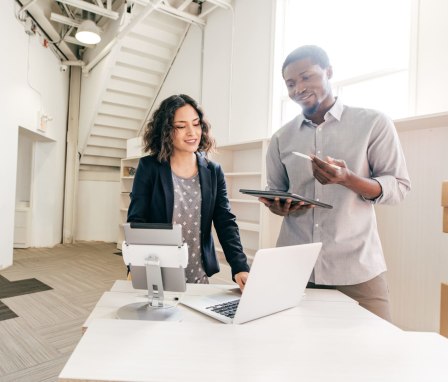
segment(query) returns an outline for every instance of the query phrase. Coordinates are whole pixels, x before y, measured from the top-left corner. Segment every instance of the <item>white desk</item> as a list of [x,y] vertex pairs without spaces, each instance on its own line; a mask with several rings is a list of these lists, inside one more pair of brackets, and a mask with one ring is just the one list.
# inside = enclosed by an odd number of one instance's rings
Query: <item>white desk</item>
[[[323,290],[310,290],[299,307],[241,325],[225,325],[183,306],[184,322],[149,322],[98,318],[107,307],[112,316],[119,306],[141,298],[141,292],[129,290],[127,283],[113,288],[103,296],[87,321],[88,329],[59,376],[61,382],[72,381],[301,381],[379,381],[448,381],[448,340],[434,333],[419,333],[405,332],[372,314],[338,292]],[[188,293],[198,293],[203,286],[191,286]],[[205,286],[206,293],[220,286]]]
[[414,381],[448,381],[448,341],[437,334],[427,333],[408,333],[400,331],[369,331],[352,328],[336,329],[330,326],[326,329],[314,330],[297,325],[216,325],[193,323],[154,322],[111,320],[94,320],[85,334],[60,375],[60,381],[255,381],[345,381],[383,381]]
[[[343,322],[348,315],[360,320],[362,318],[367,319],[374,317],[370,312],[358,307],[356,301],[336,290],[324,289],[307,289],[300,306],[296,309],[285,311],[281,315],[304,315],[313,317],[332,318],[341,318]],[[133,289],[131,281],[117,280],[112,287],[110,292],[105,292],[99,300],[91,313],[81,328],[85,331],[92,321],[96,319],[117,319],[116,313],[120,307],[131,303],[147,301],[147,291]],[[217,285],[211,284],[207,285],[187,284],[187,293],[194,295],[202,295],[215,293],[223,289],[231,289],[236,287],[232,285]],[[182,321],[187,322],[208,322],[222,325],[217,321],[182,305],[178,305],[182,313]],[[165,292],[166,300],[172,302],[175,297],[180,297],[182,294],[176,293]],[[382,323],[395,329],[397,328],[381,320]],[[322,304],[318,302],[327,302],[331,304]]]

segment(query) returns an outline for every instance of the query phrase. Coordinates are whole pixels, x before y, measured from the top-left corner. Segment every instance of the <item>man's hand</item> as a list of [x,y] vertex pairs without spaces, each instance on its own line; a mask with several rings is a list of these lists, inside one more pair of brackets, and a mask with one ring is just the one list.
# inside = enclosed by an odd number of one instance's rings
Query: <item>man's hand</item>
[[296,211],[306,209],[313,208],[314,205],[307,204],[303,201],[297,202],[291,199],[287,199],[282,203],[277,196],[274,200],[261,197],[257,199],[265,205],[265,206],[269,208],[271,212],[280,216],[286,216]]
[[235,275],[235,280],[239,287],[242,292],[247,281],[249,274],[248,272],[240,272]]
[[358,176],[350,170],[344,160],[337,160],[327,156],[325,161],[311,154],[312,161],[313,175],[322,185],[331,184],[338,184],[343,186],[364,197],[365,199],[374,200],[382,194],[382,189],[381,185],[377,180]]
[[331,184],[345,184],[349,175],[349,171],[346,164],[344,160],[337,160],[333,158],[326,156],[325,161],[311,154],[312,162],[313,175],[322,185]]

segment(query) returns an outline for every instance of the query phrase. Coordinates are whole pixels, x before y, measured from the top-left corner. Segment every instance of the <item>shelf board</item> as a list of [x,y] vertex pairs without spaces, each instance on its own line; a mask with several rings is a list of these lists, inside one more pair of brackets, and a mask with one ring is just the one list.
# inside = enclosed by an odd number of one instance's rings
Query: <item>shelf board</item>
[[143,156],[135,156],[131,157],[123,158],[122,159],[123,162],[130,161],[134,161],[138,160]]
[[252,149],[261,148],[264,141],[268,141],[265,139],[257,139],[259,140],[248,141],[239,143],[222,145],[217,147],[218,153],[219,154],[219,149],[226,150],[230,150],[234,151],[241,150],[245,150]]
[[31,130],[30,130],[21,126],[19,126],[19,133],[24,135],[31,139],[32,141],[43,142],[55,143],[57,140],[50,137],[45,135],[47,133]]
[[261,172],[226,172],[225,175],[227,177],[233,177],[250,176],[261,176]]
[[121,179],[126,180],[134,179],[134,176],[121,176]]
[[[253,260],[257,251],[257,250],[249,248],[243,248],[243,250],[247,257],[249,261],[250,264]],[[219,256],[220,253],[225,259],[223,250],[221,247],[215,246],[215,250]]]
[[232,203],[236,203],[253,204],[260,204],[260,203],[257,198],[251,199],[243,199],[233,198],[229,198],[229,201]]
[[260,230],[260,224],[256,223],[247,222],[243,221],[237,221],[238,226],[240,230],[251,231],[255,232],[259,232]]
[[400,119],[394,120],[395,126],[398,132],[416,130],[445,127],[448,127],[448,112],[444,112],[442,113],[430,114]]

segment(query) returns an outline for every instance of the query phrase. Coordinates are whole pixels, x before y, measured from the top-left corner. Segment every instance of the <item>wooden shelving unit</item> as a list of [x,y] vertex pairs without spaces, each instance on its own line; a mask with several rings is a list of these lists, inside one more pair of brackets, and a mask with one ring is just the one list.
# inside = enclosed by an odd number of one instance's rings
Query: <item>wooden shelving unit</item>
[[[250,262],[259,248],[274,247],[279,233],[282,218],[274,215],[262,204],[256,198],[239,193],[239,189],[245,188],[254,189],[264,189],[266,185],[266,153],[269,142],[268,138],[242,143],[219,146],[216,152],[210,158],[221,165],[225,175],[229,200],[231,205],[232,212],[236,215],[244,250]],[[215,232],[214,234],[215,245],[219,256],[224,257]]]
[[128,209],[130,202],[130,193],[132,189],[135,171],[137,167],[140,157],[131,157],[129,158],[125,158],[121,160],[120,173],[120,217],[119,232],[119,236],[117,240],[117,248],[121,249],[124,238],[124,234],[122,224],[126,223],[127,219],[127,215]]

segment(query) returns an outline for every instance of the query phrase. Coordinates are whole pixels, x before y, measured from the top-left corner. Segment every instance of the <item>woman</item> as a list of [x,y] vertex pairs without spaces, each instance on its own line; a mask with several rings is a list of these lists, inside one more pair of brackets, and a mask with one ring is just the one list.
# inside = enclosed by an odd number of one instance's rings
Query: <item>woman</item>
[[188,283],[208,283],[208,278],[219,271],[219,264],[216,257],[211,228],[213,223],[226,258],[232,270],[232,276],[242,290],[248,277],[249,266],[241,245],[238,227],[234,216],[230,210],[223,171],[219,165],[208,160],[206,155],[214,147],[214,142],[210,135],[210,126],[198,104],[191,97],[182,94],[168,97],[154,113],[151,120],[148,124],[143,138],[145,151],[151,154],[141,158],[135,175],[128,214],[128,222],[165,223],[182,224],[183,239],[188,244],[189,260],[186,270],[186,278]]

